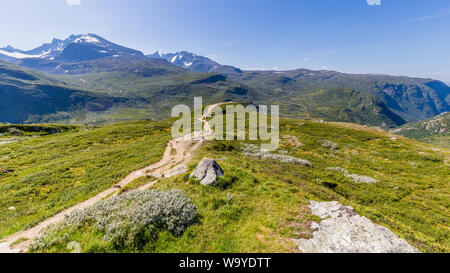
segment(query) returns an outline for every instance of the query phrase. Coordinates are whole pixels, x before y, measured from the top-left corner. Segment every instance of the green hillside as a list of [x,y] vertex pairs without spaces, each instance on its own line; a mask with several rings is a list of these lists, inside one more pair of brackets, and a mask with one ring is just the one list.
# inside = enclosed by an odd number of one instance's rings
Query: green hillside
[[[115,244],[104,240],[104,233],[95,229],[93,225],[67,226],[49,234],[33,246],[35,252],[67,252],[67,242],[78,241],[85,252],[297,252],[296,248],[290,239],[310,236],[309,222],[316,220],[307,207],[309,200],[336,201],[354,207],[358,213],[388,228],[411,244],[426,252],[448,252],[450,248],[448,236],[449,222],[449,190],[447,178],[450,174],[448,150],[437,151],[423,144],[378,130],[347,123],[321,123],[288,119],[282,119],[281,124],[282,143],[278,152],[311,161],[313,168],[266,159],[260,159],[244,155],[244,142],[210,142],[197,153],[189,168],[193,170],[199,160],[205,157],[216,158],[226,173],[215,187],[203,187],[185,175],[159,181],[152,189],[169,190],[180,189],[198,209],[198,216],[193,224],[188,218],[187,230],[177,235],[162,227],[149,233],[143,231],[132,236],[142,243],[130,245]],[[67,206],[90,196],[114,183],[128,172],[155,161],[161,155],[168,133],[168,122],[158,123],[141,122],[121,124],[95,128],[79,127],[69,132],[32,138],[0,146],[1,167],[14,170],[1,175],[0,182],[2,236],[21,230]],[[354,174],[372,177],[380,182],[375,184],[355,183],[342,173],[328,168],[341,167]],[[17,207],[16,211],[4,210],[11,205]]]
[[161,59],[153,59],[142,57],[116,58],[102,58],[92,61],[61,64],[58,69],[62,69],[63,75],[47,74],[0,62],[0,122],[25,123],[104,124],[137,120],[161,120],[170,117],[171,108],[178,104],[192,105],[194,96],[202,96],[205,104],[230,100],[245,103],[250,102],[256,104],[279,104],[281,108],[281,115],[286,117],[323,119],[329,121],[341,121],[385,127],[396,127],[406,123],[432,117],[449,109],[450,97],[449,87],[434,80],[371,75],[354,75],[328,71],[299,70],[283,72],[244,71],[221,74],[193,72],[171,64]]
[[[143,122],[125,123],[102,127],[46,125],[20,126],[0,125],[0,238],[30,227],[64,209],[80,202],[112,186],[132,171],[156,162],[161,158],[167,142],[170,136],[171,121],[162,122]],[[8,210],[12,206],[16,210]]]
[[450,112],[445,113],[431,119],[422,121],[415,123],[409,123],[399,128],[391,131],[392,132],[409,138],[418,140],[423,142],[440,146],[450,148]]
[[[320,89],[331,90],[339,88],[350,89],[365,95],[375,96],[378,101],[383,103],[385,108],[387,108],[397,116],[399,116],[407,122],[417,121],[429,118],[450,110],[450,88],[443,83],[435,80],[406,77],[399,77],[384,75],[356,74],[348,74],[332,71],[315,71],[303,69],[279,72],[275,71],[244,71],[240,73],[225,74],[236,80],[259,90],[277,90],[282,97],[286,97],[286,101],[289,101],[289,97],[303,97],[313,90]],[[335,101],[331,100],[327,103],[331,107]]]
[[158,120],[169,118],[171,109],[179,103],[193,105],[193,96],[203,96],[205,104],[225,100],[250,101],[257,97],[261,99],[267,99],[270,95],[262,93],[258,93],[222,76],[218,77],[214,74],[196,73],[179,68],[161,60],[145,59],[138,59],[105,58],[96,61],[71,64],[73,70],[89,73],[78,75],[51,75],[0,62],[0,118],[0,122],[21,123],[47,123],[100,124],[149,119]]

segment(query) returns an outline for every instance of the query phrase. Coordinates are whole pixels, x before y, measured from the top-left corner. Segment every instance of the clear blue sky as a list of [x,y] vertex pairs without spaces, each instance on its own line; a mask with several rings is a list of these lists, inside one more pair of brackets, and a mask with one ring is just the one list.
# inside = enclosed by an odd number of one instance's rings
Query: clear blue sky
[[230,64],[241,68],[284,69],[304,68],[337,70],[342,72],[375,73],[431,77],[450,82],[450,0],[272,0],[81,0],[81,5],[76,5],[80,0],[2,0],[0,14],[0,47],[8,45],[23,49],[30,49],[50,40],[54,37],[63,39],[70,34],[95,33],[117,43],[140,50],[146,53],[186,50],[207,56],[223,64]]

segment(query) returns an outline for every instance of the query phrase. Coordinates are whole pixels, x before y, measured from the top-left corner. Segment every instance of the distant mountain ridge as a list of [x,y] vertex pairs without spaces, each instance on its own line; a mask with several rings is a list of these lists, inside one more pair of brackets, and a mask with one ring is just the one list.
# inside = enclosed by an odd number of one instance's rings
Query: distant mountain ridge
[[206,57],[185,51],[182,51],[174,53],[160,54],[158,51],[153,54],[147,55],[147,57],[152,58],[159,58],[164,59],[173,64],[195,72],[212,73],[221,73],[225,74],[230,73],[243,73],[240,69],[235,67],[226,65],[222,65]]
[[81,34],[79,35],[72,35],[65,40],[53,39],[52,42],[28,51],[19,50],[9,46],[0,49],[0,59],[9,62],[30,68],[51,73],[64,73],[67,71],[59,69],[62,64],[95,60],[106,57],[144,57],[143,53],[137,50],[130,49],[113,43],[95,34]]
[[[153,111],[162,107],[168,107],[175,101],[186,103],[182,98],[188,98],[200,94],[213,102],[229,100],[262,104],[280,104],[283,116],[307,118],[319,118],[331,121],[348,121],[357,123],[390,127],[431,118],[444,112],[450,111],[450,89],[445,83],[430,79],[364,74],[347,74],[334,71],[299,69],[287,71],[246,71],[232,66],[222,65],[206,57],[185,51],[162,54],[158,52],[146,56],[142,52],[115,44],[95,34],[72,35],[64,40],[55,40],[29,51],[18,50],[10,46],[0,49],[0,59],[25,67],[53,74],[64,74],[72,76],[64,79],[53,77],[56,81],[63,81],[66,87],[81,90],[91,90],[105,94],[127,94],[129,100],[145,101],[145,107],[153,108],[150,112],[159,118],[162,113]],[[153,102],[162,100],[166,102],[157,105]],[[8,77],[6,81],[16,81]],[[38,78],[47,76],[39,74]]]

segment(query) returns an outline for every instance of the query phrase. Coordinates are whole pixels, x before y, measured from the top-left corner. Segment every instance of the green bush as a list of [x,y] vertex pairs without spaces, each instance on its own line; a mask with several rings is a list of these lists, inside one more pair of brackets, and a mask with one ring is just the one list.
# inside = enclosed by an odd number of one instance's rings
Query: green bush
[[238,177],[234,176],[229,177],[225,176],[226,177],[220,177],[219,176],[218,181],[214,186],[220,189],[225,190],[231,188],[235,182],[236,183],[238,181]]
[[241,146],[240,142],[236,141],[215,141],[212,147],[215,151],[223,152],[230,151],[239,151],[241,150]]

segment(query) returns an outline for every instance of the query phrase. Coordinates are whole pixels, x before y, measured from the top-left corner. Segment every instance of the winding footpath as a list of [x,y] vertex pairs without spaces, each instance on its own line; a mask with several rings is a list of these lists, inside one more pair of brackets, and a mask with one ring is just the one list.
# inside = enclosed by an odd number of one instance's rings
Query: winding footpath
[[[169,141],[165,150],[163,157],[159,162],[133,172],[128,175],[112,188],[108,189],[89,199],[65,210],[29,229],[15,234],[0,241],[0,253],[22,253],[27,251],[30,243],[40,234],[42,230],[51,225],[59,222],[63,220],[65,216],[76,210],[81,210],[91,206],[108,197],[119,193],[120,189],[124,187],[138,178],[150,175],[158,179],[137,189],[140,190],[146,190],[153,186],[159,179],[172,177],[187,172],[187,165],[190,161],[193,153],[201,147],[207,136],[211,135],[213,131],[205,118],[212,112],[215,107],[229,103],[218,103],[207,107],[204,114],[199,120],[203,125],[203,129],[201,132],[197,131],[183,137]],[[19,239],[24,241],[14,245]],[[175,149],[176,153],[172,153]]]

